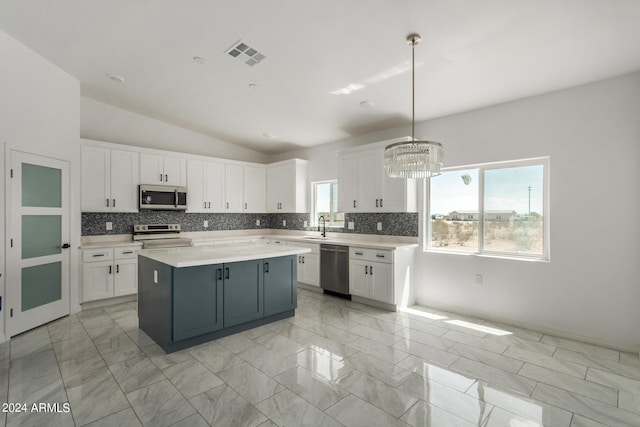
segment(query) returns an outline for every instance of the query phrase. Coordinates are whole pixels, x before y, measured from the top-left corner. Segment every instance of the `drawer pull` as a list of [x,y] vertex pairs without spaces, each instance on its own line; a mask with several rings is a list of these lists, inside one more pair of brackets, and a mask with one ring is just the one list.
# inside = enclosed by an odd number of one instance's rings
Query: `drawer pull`
[[381,258],[385,258],[386,256],[387,255],[376,254],[376,257]]
[[363,253],[364,252],[355,252],[355,255],[361,255],[362,257]]
[[92,257],[102,257],[106,255],[103,253],[99,254],[93,254]]
[[131,254],[134,252],[132,251],[123,251],[122,254]]

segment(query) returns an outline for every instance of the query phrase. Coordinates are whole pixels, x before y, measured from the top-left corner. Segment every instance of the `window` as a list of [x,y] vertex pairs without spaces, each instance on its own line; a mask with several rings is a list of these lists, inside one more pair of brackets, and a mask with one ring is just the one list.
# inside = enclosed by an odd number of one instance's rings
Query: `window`
[[323,216],[326,222],[326,227],[344,227],[344,213],[337,212],[338,190],[337,180],[312,182],[312,192],[313,196],[312,203],[312,213],[311,222],[312,226],[319,226],[319,217]]
[[548,158],[533,159],[445,169],[440,176],[430,179],[428,190],[428,221],[426,245],[428,250],[538,259],[548,259]]

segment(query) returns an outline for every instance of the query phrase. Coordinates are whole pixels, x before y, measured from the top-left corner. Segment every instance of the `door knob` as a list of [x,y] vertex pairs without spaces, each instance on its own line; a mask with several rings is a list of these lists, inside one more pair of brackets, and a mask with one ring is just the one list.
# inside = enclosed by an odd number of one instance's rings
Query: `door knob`
[[66,243],[64,243],[64,244],[60,246],[60,248],[65,249],[66,249],[70,248],[70,244]]

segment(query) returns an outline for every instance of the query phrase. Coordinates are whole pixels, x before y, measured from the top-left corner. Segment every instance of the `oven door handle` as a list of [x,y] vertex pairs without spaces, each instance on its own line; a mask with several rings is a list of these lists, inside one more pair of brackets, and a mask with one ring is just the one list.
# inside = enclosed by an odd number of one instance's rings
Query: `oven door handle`
[[177,209],[178,205],[178,191],[176,188],[174,191],[175,197],[174,201],[174,205]]

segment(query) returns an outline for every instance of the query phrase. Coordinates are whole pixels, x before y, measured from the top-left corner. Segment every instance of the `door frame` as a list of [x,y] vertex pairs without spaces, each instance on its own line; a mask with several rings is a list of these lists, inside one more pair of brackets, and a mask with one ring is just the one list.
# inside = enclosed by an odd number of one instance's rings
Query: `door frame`
[[[58,313],[54,317],[34,312],[35,316],[28,322],[24,323],[25,317],[18,315],[12,320],[10,313],[11,307],[15,308],[19,302],[21,265],[21,241],[11,233],[13,225],[15,212],[22,207],[14,205],[19,199],[13,192],[12,163],[15,156],[19,162],[27,162],[31,159],[39,164],[50,162],[51,167],[59,168],[62,162],[62,201],[63,219],[61,240],[66,243],[71,241],[71,163],[67,160],[25,152],[20,150],[5,150],[6,156],[5,160],[6,168],[5,198],[6,202],[5,211],[5,224],[6,228],[5,245],[7,276],[5,289],[6,301],[4,305],[6,339],[39,326],[60,317],[70,314],[71,304],[71,284],[72,258],[70,249],[63,249],[62,254],[67,266],[62,270],[61,287],[61,299],[58,305]],[[14,247],[10,245],[13,238]],[[11,283],[16,284],[12,288]]]

